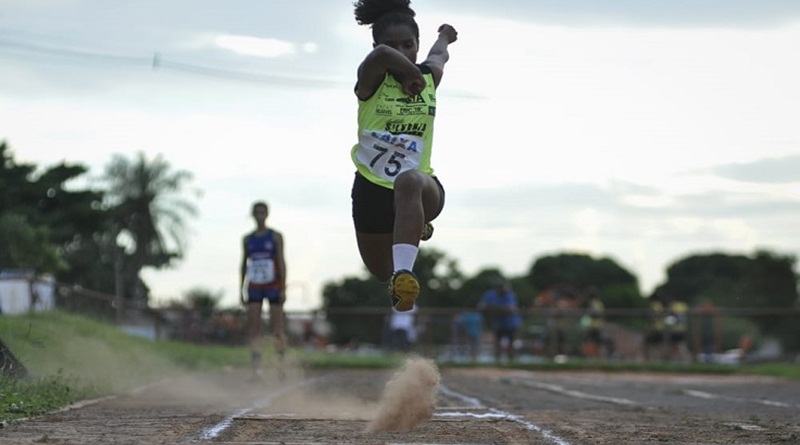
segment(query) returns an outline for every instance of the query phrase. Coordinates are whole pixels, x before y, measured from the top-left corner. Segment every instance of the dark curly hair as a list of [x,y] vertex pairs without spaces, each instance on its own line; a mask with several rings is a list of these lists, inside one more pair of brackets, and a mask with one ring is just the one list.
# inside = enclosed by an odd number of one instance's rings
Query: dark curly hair
[[417,39],[419,39],[419,28],[414,18],[415,14],[414,10],[410,6],[410,0],[359,0],[353,3],[355,10],[355,16],[356,20],[359,25],[371,25],[373,40],[377,42],[380,36],[387,27],[394,25],[404,25],[409,26]]

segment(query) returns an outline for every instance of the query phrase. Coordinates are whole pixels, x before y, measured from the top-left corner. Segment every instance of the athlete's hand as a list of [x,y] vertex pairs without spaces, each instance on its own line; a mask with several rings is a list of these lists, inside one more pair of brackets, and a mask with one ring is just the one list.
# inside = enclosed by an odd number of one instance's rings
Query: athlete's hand
[[417,96],[423,91],[426,86],[426,82],[421,73],[418,69],[411,75],[407,75],[403,77],[402,81],[402,85],[404,93],[410,96]]
[[457,39],[457,32],[454,27],[448,24],[442,24],[438,29],[440,36],[443,35],[447,38],[448,43],[454,43]]

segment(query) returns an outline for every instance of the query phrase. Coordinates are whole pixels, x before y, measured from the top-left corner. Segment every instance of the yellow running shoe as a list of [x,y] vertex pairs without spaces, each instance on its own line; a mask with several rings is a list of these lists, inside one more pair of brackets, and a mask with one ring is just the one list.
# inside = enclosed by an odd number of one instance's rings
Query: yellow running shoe
[[428,240],[432,237],[434,229],[431,223],[430,222],[426,222],[423,227],[421,238],[422,241],[426,241]]
[[389,293],[392,299],[393,307],[398,311],[404,312],[412,309],[417,298],[418,298],[420,290],[419,282],[413,272],[404,269],[394,272],[389,282]]

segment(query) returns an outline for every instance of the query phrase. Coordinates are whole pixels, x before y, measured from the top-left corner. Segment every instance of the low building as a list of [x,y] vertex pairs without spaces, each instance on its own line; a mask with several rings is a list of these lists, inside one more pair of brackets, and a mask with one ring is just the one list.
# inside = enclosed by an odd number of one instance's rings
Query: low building
[[22,269],[5,269],[0,271],[0,314],[20,314],[29,312],[49,310],[55,308],[55,283],[52,278],[37,276],[32,270]]

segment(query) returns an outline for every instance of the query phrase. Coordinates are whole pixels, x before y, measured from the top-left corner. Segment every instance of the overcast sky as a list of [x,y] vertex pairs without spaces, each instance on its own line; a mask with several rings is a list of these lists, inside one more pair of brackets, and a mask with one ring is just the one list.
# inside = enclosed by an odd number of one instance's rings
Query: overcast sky
[[[441,23],[451,23],[459,31],[439,92],[433,166],[447,189],[447,205],[428,244],[447,253],[468,274],[493,266],[512,276],[526,273],[537,256],[578,251],[612,259],[638,276],[644,294],[663,281],[666,266],[690,254],[718,251],[747,255],[760,248],[793,255],[800,253],[800,45],[800,2],[756,0],[680,1],[419,0],[412,2],[421,28],[421,53],[427,52]],[[49,166],[62,161],[85,164],[98,177],[113,154],[162,156],[175,168],[193,172],[192,188],[200,191],[185,260],[171,271],[148,271],[145,276],[156,300],[174,299],[195,286],[225,293],[223,305],[236,304],[241,237],[254,226],[248,212],[252,201],[265,199],[272,207],[268,224],[285,233],[289,271],[289,310],[316,306],[324,283],[363,273],[352,230],[349,193],[353,170],[348,154],[356,136],[354,84],[356,67],[371,46],[370,30],[355,23],[350,1],[149,1],[0,0],[0,139],[8,142],[17,161]]]

